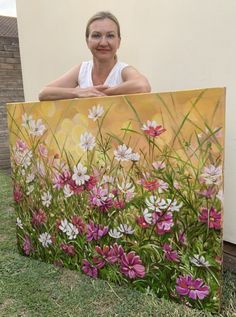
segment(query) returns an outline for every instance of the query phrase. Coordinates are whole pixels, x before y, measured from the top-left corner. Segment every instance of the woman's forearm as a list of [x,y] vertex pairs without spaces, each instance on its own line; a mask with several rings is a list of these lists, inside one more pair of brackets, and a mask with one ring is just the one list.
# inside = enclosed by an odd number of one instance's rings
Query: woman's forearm
[[132,79],[134,80],[129,80],[122,83],[116,86],[112,87],[110,87],[103,92],[107,95],[120,95],[136,93],[146,93],[151,91],[151,88],[149,83],[145,79],[143,80],[138,80]]
[[39,94],[39,99],[40,101],[53,100],[66,99],[70,99],[77,98],[78,96],[78,94],[75,88],[71,88],[55,87],[46,86]]

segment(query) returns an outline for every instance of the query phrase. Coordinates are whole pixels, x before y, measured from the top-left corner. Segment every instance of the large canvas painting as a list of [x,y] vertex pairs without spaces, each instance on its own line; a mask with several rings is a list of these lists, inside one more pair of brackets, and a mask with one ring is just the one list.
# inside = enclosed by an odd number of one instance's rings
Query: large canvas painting
[[20,254],[82,272],[92,278],[100,278],[122,285],[129,285],[141,290],[151,289],[157,296],[167,298],[192,307],[216,312],[220,310],[222,255],[223,175],[224,145],[224,122],[225,88],[208,89],[160,93],[27,103],[9,104],[8,111],[14,202],[16,212],[17,238]]

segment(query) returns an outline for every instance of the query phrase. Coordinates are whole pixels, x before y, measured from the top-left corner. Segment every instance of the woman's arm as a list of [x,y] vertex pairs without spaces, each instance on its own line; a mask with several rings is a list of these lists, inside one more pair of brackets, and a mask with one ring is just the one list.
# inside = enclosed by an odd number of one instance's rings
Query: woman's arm
[[146,77],[140,73],[134,68],[132,66],[128,66],[123,69],[122,73],[122,77],[124,82],[116,86],[107,88],[104,92],[107,95],[119,95],[123,94],[142,93],[146,93],[151,91],[151,87]]
[[66,73],[54,81],[50,83],[43,88],[39,94],[39,101],[51,100],[66,99],[70,99],[82,97],[90,97],[103,96],[107,95],[103,92],[109,87],[102,85],[92,87],[84,88],[80,88],[78,85],[78,76],[80,68],[80,65],[75,66]]

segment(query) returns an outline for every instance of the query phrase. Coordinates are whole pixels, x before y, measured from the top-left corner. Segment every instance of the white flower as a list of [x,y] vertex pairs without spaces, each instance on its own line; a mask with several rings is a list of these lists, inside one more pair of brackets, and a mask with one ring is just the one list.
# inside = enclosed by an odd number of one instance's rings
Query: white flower
[[45,232],[41,234],[40,233],[39,240],[42,244],[43,246],[44,247],[48,247],[51,243],[52,245],[51,235],[49,233]]
[[31,159],[33,155],[31,150],[27,150],[27,148],[24,152],[18,151],[15,152],[15,156],[14,157],[17,165],[20,165],[25,168],[25,169],[31,165]]
[[31,115],[28,116],[27,113],[24,113],[22,116],[22,126],[26,128],[28,128],[30,124],[30,122],[34,121],[33,120]]
[[87,170],[86,166],[85,168],[81,163],[78,163],[77,166],[74,166],[74,175],[73,173],[72,178],[76,183],[76,185],[80,185],[79,186],[84,184],[86,180],[87,181],[88,181],[90,177],[86,174]]
[[160,161],[156,161],[152,163],[153,167],[158,170],[159,169],[164,169],[166,166],[165,162]]
[[27,192],[26,193],[28,197],[34,190],[34,185],[33,184],[28,186],[27,187]]
[[134,162],[138,162],[140,159],[140,155],[137,153],[132,153],[130,159],[130,160]]
[[87,132],[86,132],[80,136],[80,147],[85,151],[92,150],[95,146],[96,145],[95,138],[91,133]]
[[59,224],[59,229],[63,232],[65,233],[66,231],[67,233],[68,223],[67,219],[63,219],[65,220],[62,220],[60,226]]
[[66,198],[67,198],[73,195],[73,191],[71,190],[69,185],[67,184],[66,184],[63,189],[64,194]]
[[125,199],[128,203],[135,195],[135,188],[132,183],[126,182],[123,181],[121,185],[117,184],[117,185],[120,190],[125,196]]
[[71,223],[68,223],[67,228],[66,235],[67,235],[69,240],[75,239],[77,236],[79,232],[77,227]]
[[132,151],[132,149],[131,148],[127,148],[127,147],[124,143],[123,145],[119,145],[117,149],[117,150],[114,151],[115,159],[118,161],[127,161],[131,159]]
[[23,229],[23,225],[21,220],[18,216],[16,220],[16,225],[21,229]]
[[204,266],[205,267],[209,267],[210,265],[210,263],[206,260],[204,256],[196,254],[195,256],[194,254],[194,256],[190,258],[190,262],[194,264],[195,266],[200,267]]
[[42,120],[43,119],[38,119],[37,121],[33,120],[32,119],[29,123],[29,133],[34,136],[42,136],[44,132],[46,129],[47,128],[43,125]]
[[103,175],[103,177],[101,183],[102,184],[108,184],[106,183],[114,184],[114,177],[113,176]]
[[143,124],[142,128],[140,129],[145,130],[149,130],[150,126],[152,128],[156,128],[158,126],[156,122],[156,121],[153,120],[153,121],[148,120],[146,124]]
[[179,212],[180,209],[183,205],[182,201],[178,206],[177,204],[177,200],[175,199],[172,201],[171,199],[167,199],[168,209],[168,210],[173,212],[175,211]]
[[43,161],[37,160],[36,165],[37,171],[41,177],[45,177],[46,176],[46,172],[45,167]]
[[145,208],[143,212],[143,215],[145,220],[148,224],[152,224],[152,213],[149,212],[148,208]]
[[93,119],[91,120],[95,121],[100,117],[103,115],[104,111],[103,107],[100,105],[96,105],[98,106],[93,106],[92,109],[89,109],[89,113],[88,118]]
[[115,228],[115,229],[109,231],[108,234],[112,237],[116,239],[121,238],[123,235],[123,233],[122,233]]
[[52,196],[49,191],[45,192],[44,192],[41,197],[42,201],[42,204],[47,207],[49,207],[51,203],[52,197]]
[[117,184],[117,185],[121,192],[125,193],[129,192],[134,193],[135,189],[135,188],[132,183],[130,183],[123,181],[121,185]]
[[145,199],[145,202],[148,208],[149,209],[155,211],[160,211],[159,207],[158,206],[159,202],[160,204],[160,198],[155,197],[157,196],[151,195],[150,197]]
[[224,194],[222,189],[220,189],[217,194],[216,197],[220,200],[223,205],[224,202]]
[[209,166],[204,168],[203,170],[203,174],[201,174],[201,178],[207,186],[208,185],[219,184],[222,174],[222,168],[221,166],[215,167],[214,165],[210,164]]
[[69,240],[75,239],[77,236],[79,232],[76,226],[75,226],[71,223],[66,220],[68,219],[63,219],[65,220],[62,220],[60,225],[59,228],[62,232],[66,233],[67,237],[68,235]]
[[26,182],[27,184],[32,182],[35,178],[35,174],[33,173],[29,174],[28,174],[26,178]]
[[120,227],[119,225],[118,230],[122,233],[126,234],[130,234],[130,235],[134,233],[135,230],[133,229],[132,228],[130,225],[126,224],[120,224]]
[[164,201],[166,200],[162,198],[161,200],[159,199],[158,203],[158,207],[161,209],[166,209],[168,206],[168,202]]

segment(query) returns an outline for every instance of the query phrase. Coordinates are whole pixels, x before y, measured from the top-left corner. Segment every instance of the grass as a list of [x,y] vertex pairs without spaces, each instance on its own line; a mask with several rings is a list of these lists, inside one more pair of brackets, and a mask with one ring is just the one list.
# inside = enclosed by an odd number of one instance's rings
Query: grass
[[[9,176],[0,171],[0,288],[0,317],[74,317],[101,317],[117,316],[136,317],[208,317],[213,316],[209,313],[195,310],[164,300],[159,299],[151,292],[144,294],[129,288],[117,286],[102,280],[94,280],[77,272],[55,267],[51,265],[25,257],[19,255],[16,247],[15,226],[15,216],[14,211],[11,206],[12,201],[11,186],[11,181]],[[214,316],[221,317],[236,317],[236,275],[229,272],[224,272],[223,301],[222,313]]]

